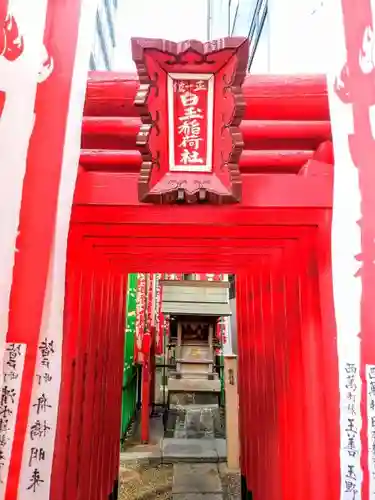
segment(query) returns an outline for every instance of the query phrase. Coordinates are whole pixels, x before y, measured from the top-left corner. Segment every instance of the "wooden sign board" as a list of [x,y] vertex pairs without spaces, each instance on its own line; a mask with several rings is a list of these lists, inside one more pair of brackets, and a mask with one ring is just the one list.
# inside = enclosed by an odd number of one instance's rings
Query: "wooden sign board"
[[187,41],[179,43],[164,40],[136,38],[132,41],[133,58],[136,64],[140,82],[140,86],[135,99],[135,104],[139,109],[143,125],[137,137],[137,143],[142,155],[142,164],[138,187],[139,201],[157,203],[188,202],[235,203],[241,200],[241,181],[238,163],[244,145],[239,127],[243,115],[244,105],[241,88],[246,72],[249,46],[247,38],[227,38],[210,42]]

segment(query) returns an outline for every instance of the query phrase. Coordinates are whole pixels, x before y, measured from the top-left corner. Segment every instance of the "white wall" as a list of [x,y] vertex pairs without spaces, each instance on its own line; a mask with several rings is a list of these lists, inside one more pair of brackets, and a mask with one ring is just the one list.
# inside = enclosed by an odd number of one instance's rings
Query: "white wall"
[[131,37],[142,37],[161,38],[179,41],[190,39],[206,40],[208,19],[207,6],[207,0],[202,0],[120,0],[119,5],[119,11],[117,15],[117,38],[118,42],[115,55],[114,66],[114,71],[136,71],[132,60],[130,42]]

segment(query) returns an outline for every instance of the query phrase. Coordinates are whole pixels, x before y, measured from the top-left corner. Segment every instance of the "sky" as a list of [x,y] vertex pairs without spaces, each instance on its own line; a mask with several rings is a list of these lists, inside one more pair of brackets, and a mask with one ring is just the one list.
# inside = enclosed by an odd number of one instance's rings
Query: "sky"
[[118,43],[115,54],[113,71],[134,71],[135,69],[131,56],[130,37],[165,38],[176,41],[191,39],[207,40],[207,0],[120,0],[117,21],[117,29]]

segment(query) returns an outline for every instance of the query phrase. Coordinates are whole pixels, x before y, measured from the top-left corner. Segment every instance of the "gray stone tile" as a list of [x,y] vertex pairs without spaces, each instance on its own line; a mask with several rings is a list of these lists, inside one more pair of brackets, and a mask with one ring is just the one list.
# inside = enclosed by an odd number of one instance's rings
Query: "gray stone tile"
[[187,439],[167,438],[163,440],[162,457],[163,463],[190,462],[218,462],[218,455],[215,446],[215,440],[203,439]]
[[150,464],[151,465],[156,465],[161,463],[162,459],[162,455],[160,447],[154,446],[147,447],[147,446],[137,446],[130,449],[129,451],[120,453],[120,464],[126,465],[132,463],[138,463],[144,465]]
[[221,462],[226,460],[227,456],[227,451],[226,440],[224,439],[216,439],[215,442],[215,449],[217,453],[218,457],[218,460]]
[[224,495],[220,494],[211,493],[205,494],[189,493],[187,494],[181,493],[183,494],[173,494],[173,500],[222,500]]
[[222,487],[217,465],[213,465],[205,463],[199,464],[175,464],[174,466],[172,494],[191,494],[214,493],[222,493]]

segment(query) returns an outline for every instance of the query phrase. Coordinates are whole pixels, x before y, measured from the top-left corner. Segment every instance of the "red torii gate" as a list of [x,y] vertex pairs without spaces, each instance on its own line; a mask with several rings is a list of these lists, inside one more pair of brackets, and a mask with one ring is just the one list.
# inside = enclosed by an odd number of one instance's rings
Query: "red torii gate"
[[[352,109],[337,98],[332,80],[329,85],[336,162],[334,199],[333,266],[337,337],[334,324],[329,244],[333,157],[328,123],[328,103],[323,79],[252,78],[243,88],[247,102],[242,129],[245,147],[240,164],[243,194],[240,206],[145,206],[138,203],[137,188],[141,160],[133,142],[139,124],[130,105],[135,96],[136,82],[120,75],[104,75],[104,81],[92,74],[86,101],[82,151],[71,222],[63,328],[61,314],[64,304],[65,246],[78,152],[76,140],[85,86],[82,62],[89,58],[89,6],[70,0],[63,8],[40,1],[18,3],[11,25],[6,17],[1,62],[9,73],[1,72],[2,111],[0,137],[1,164],[13,165],[12,176],[7,171],[0,183],[1,214],[6,222],[1,228],[2,284],[0,299],[4,361],[3,405],[9,419],[1,434],[1,498],[37,499],[115,498],[117,477],[119,413],[106,411],[120,406],[124,302],[127,272],[162,270],[166,272],[238,272],[239,336],[242,446],[241,465],[247,488],[261,498],[316,498],[331,499],[372,498],[374,463],[372,440],[374,353],[372,337],[373,244],[372,149],[369,108],[373,102],[372,55],[362,48],[362,38],[372,41],[371,10],[367,1],[355,6],[348,0],[342,1],[348,59],[339,97],[354,106],[354,127],[347,116]],[[354,275],[356,253],[363,262],[360,280]],[[45,63],[40,70],[44,30]],[[332,28],[344,47],[344,34]],[[22,97],[23,106],[15,106],[15,97]],[[288,105],[292,114],[287,114],[282,106]],[[266,89],[255,92],[256,83]],[[14,29],[19,13],[19,32]],[[350,151],[346,142],[350,131]]]
[[[133,104],[138,86],[137,79],[131,75],[90,73],[84,113],[80,170],[77,182],[71,226],[90,242],[96,251],[109,259],[120,270],[124,265],[131,271],[150,272],[161,269],[167,272],[188,272],[213,270],[219,272],[237,271],[238,305],[242,321],[239,326],[240,376],[243,380],[259,378],[262,357],[258,357],[258,371],[245,375],[245,371],[255,369],[250,361],[247,328],[252,322],[243,291],[248,294],[256,273],[266,289],[271,286],[264,273],[270,259],[277,270],[280,259],[289,270],[288,259],[303,258],[314,234],[314,227],[319,227],[318,246],[325,255],[329,244],[330,207],[332,202],[332,170],[333,158],[326,83],[324,77],[247,77],[243,86],[246,106],[241,128],[245,144],[240,163],[243,187],[241,210],[235,207],[169,207],[140,207],[135,192],[142,161],[135,140],[141,124]],[[263,482],[254,481],[261,469],[254,465],[252,443],[259,439],[259,428],[247,421],[246,413],[241,413],[242,425],[248,429],[242,437],[242,467],[250,489],[275,496],[281,485],[275,478],[273,491]],[[300,433],[295,445],[295,453],[300,455],[301,494],[306,494],[311,483],[303,466],[304,413],[298,412],[296,392],[292,392],[284,418],[289,420]],[[337,428],[324,431],[323,414],[335,412],[335,397],[325,409],[317,399],[319,378],[316,372],[314,402],[316,410],[309,421],[310,432],[319,428],[331,440],[332,450],[337,446]],[[251,390],[241,385],[241,409],[259,408],[259,422],[265,418],[265,408],[260,405],[256,387],[252,383]],[[314,321],[312,299],[301,310],[305,322]],[[294,391],[302,391],[298,364],[289,368],[296,377]],[[291,464],[284,455],[285,468],[279,477],[288,485],[287,475],[292,473]],[[147,401],[149,392],[148,360],[146,354],[144,393]],[[142,415],[143,437],[148,439],[147,405]],[[335,385],[337,376],[333,364],[325,376]],[[334,473],[337,462],[332,454],[331,468],[327,467],[327,479]],[[313,488],[314,494],[324,494],[323,482],[319,488]],[[287,338],[286,324],[279,323],[279,328]],[[287,344],[279,347],[277,352],[288,351]],[[283,274],[273,276],[274,283],[282,279]],[[275,309],[279,299],[279,293],[273,299]],[[321,461],[321,454],[316,450],[315,459]],[[297,489],[284,490],[284,496]],[[329,293],[329,287],[326,283],[324,293]],[[253,291],[254,300],[260,291]],[[305,291],[310,288],[305,280]],[[317,266],[328,265],[321,261]],[[327,442],[326,453],[331,449]]]

